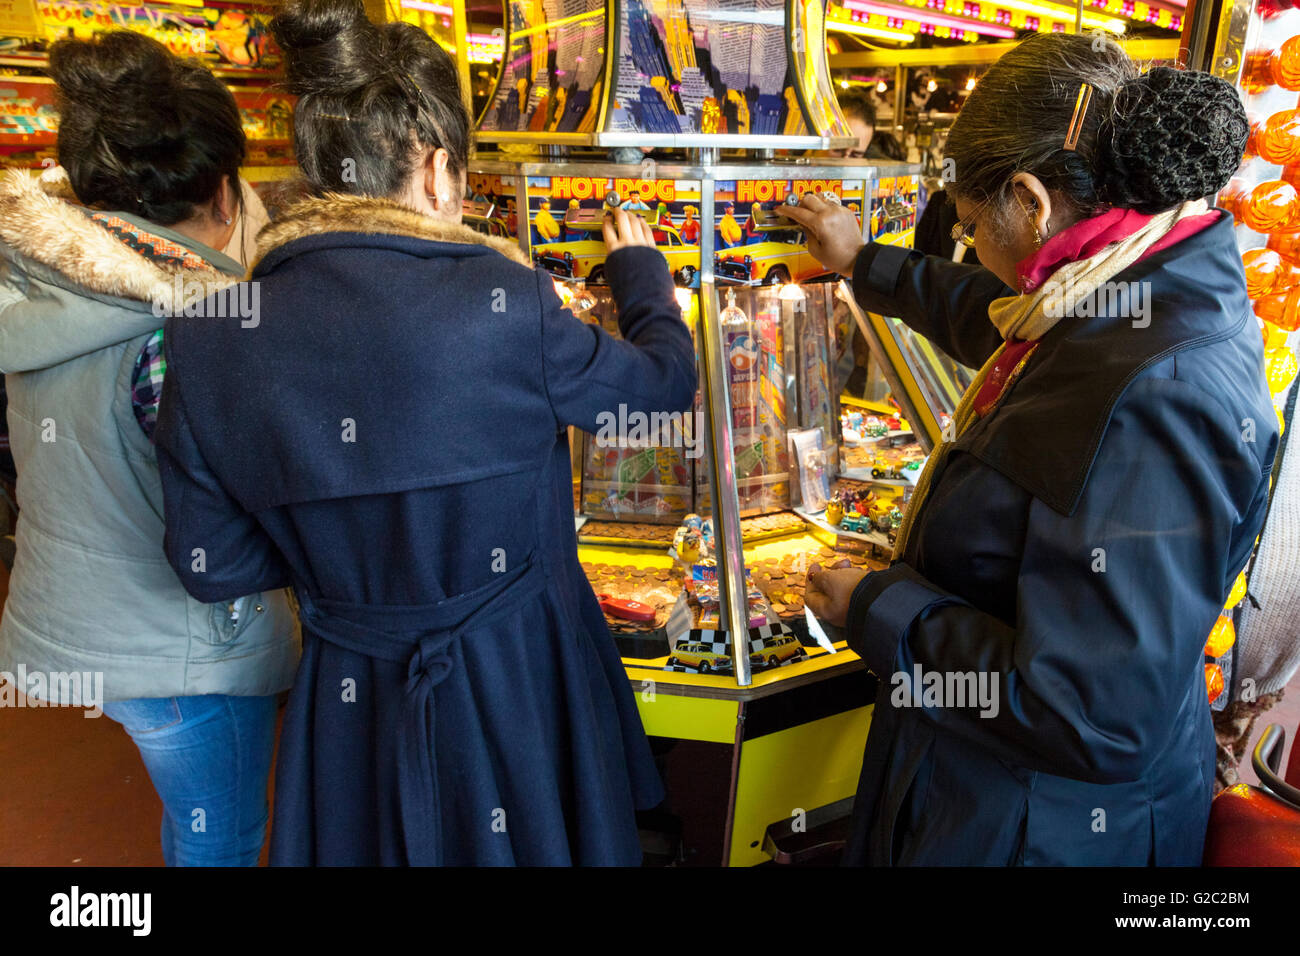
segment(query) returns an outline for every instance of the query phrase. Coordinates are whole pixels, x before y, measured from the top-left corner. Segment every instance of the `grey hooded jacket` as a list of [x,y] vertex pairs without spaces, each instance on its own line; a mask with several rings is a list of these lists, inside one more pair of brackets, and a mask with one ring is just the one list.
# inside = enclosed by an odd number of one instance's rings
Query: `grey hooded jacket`
[[[18,473],[17,554],[0,629],[0,673],[101,672],[103,700],[219,694],[250,696],[275,693],[290,686],[300,650],[296,621],[282,590],[209,605],[189,597],[163,555],[163,501],[155,453],[131,409],[131,376],[144,340],[164,323],[160,315],[193,298],[196,281],[209,290],[239,278],[204,265],[191,268],[147,257],[58,194],[68,195],[66,182],[16,171],[0,177],[0,369],[6,374],[11,442]],[[230,267],[229,259],[200,247],[191,250]]]

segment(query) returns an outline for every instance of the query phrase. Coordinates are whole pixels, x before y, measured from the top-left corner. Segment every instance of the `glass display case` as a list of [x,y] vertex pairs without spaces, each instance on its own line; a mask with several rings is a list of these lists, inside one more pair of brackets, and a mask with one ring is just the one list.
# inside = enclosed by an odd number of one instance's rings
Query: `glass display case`
[[[624,661],[648,735],[669,754],[664,771],[671,794],[676,773],[698,780],[712,759],[731,767],[716,797],[727,809],[716,831],[721,862],[747,865],[783,856],[764,836],[796,807],[836,807],[855,791],[875,681],[839,635],[825,633],[803,603],[810,566],[885,567],[895,529],[930,442],[928,420],[940,421],[944,397],[961,391],[937,356],[900,329],[894,351],[866,339],[844,277],[826,273],[783,208],[811,191],[854,212],[864,238],[910,245],[918,214],[919,166],[835,159],[828,150],[852,144],[825,71],[822,0],[636,0],[510,3],[506,7],[505,64],[480,120],[465,206],[466,222],[487,234],[512,238],[554,280],[558,294],[578,317],[618,335],[617,317],[607,284],[602,226],[605,211],[616,206],[644,216],[669,267],[682,317],[696,342],[699,388],[694,407],[651,421],[612,409],[596,434],[570,433],[579,557]],[[871,397],[841,399],[844,378],[853,373],[874,383]]]
[[[706,563],[711,593],[746,584],[731,600],[748,611],[741,634],[760,622],[787,629],[804,641],[805,656],[756,657],[755,670],[788,666],[822,650],[811,635],[802,595],[806,570],[813,561],[884,565],[899,515],[939,426],[965,385],[952,364],[894,320],[861,316],[843,279],[828,273],[809,252],[802,232],[780,209],[811,191],[856,212],[865,238],[909,245],[916,217],[917,167],[832,160],[696,163],[649,158],[634,166],[590,160],[507,162],[479,157],[471,165],[465,220],[488,234],[511,236],[553,280],[575,314],[617,335],[617,319],[606,287],[605,250],[600,228],[607,207],[636,210],[648,220],[678,288],[679,303],[700,349],[700,390],[695,409],[657,421],[633,421],[613,409],[599,434],[573,434],[575,499],[582,544],[596,591],[652,609],[635,620],[607,607],[608,622],[629,661],[701,673],[671,651],[694,632],[734,633],[740,622],[724,620],[723,600],[698,602],[691,578]],[[858,419],[898,419],[885,437],[845,429],[838,371],[847,338],[867,330],[874,376],[888,383],[877,402],[855,406]],[[709,657],[707,672],[745,685],[750,676],[735,649]],[[698,515],[703,548],[699,561],[679,546],[678,528]],[[623,570],[628,548],[649,574]],[[841,501],[841,520],[826,520],[830,498]],[[690,616],[671,617],[681,595],[686,595]],[[770,575],[768,571],[793,562],[795,569]]]

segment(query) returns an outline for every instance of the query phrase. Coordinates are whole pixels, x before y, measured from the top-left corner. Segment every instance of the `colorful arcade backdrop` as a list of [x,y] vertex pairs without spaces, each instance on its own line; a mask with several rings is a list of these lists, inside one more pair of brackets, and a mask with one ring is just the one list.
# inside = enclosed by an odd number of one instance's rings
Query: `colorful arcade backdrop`
[[806,54],[825,49],[824,0],[613,0],[508,0],[505,32],[505,58],[494,93],[480,123],[480,139],[506,141],[543,133],[561,134],[555,141],[617,145],[633,133],[642,146],[650,135],[660,145],[706,145],[701,136],[739,143],[734,137],[844,137],[851,134],[838,108],[823,56]]

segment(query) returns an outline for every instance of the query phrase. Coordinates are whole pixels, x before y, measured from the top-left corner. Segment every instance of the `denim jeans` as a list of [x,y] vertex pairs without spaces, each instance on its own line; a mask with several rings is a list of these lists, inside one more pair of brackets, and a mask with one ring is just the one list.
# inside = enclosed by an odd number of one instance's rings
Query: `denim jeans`
[[161,831],[163,857],[167,866],[256,866],[264,840],[268,816],[267,783],[272,756],[277,705],[276,696],[252,697],[210,695],[168,698],[147,698],[103,703],[104,714],[123,725],[136,743],[164,809]]

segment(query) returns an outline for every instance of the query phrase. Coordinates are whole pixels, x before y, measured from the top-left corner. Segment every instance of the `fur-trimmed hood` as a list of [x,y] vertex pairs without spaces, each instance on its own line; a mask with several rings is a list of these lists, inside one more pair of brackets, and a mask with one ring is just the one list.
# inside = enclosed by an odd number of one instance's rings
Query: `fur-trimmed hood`
[[516,243],[502,238],[487,236],[465,225],[432,218],[390,200],[326,192],[323,196],[301,199],[286,207],[274,221],[260,232],[257,241],[257,254],[251,270],[255,272],[262,259],[274,250],[298,239],[335,232],[345,232],[402,236],[440,242],[483,246],[493,249],[513,261],[530,268],[532,264]]
[[95,350],[129,340],[161,326],[166,315],[183,309],[187,304],[239,280],[207,264],[197,267],[154,260],[135,250],[90,217],[78,206],[62,169],[54,169],[37,178],[19,169],[0,176],[0,370],[11,372],[45,368]]

